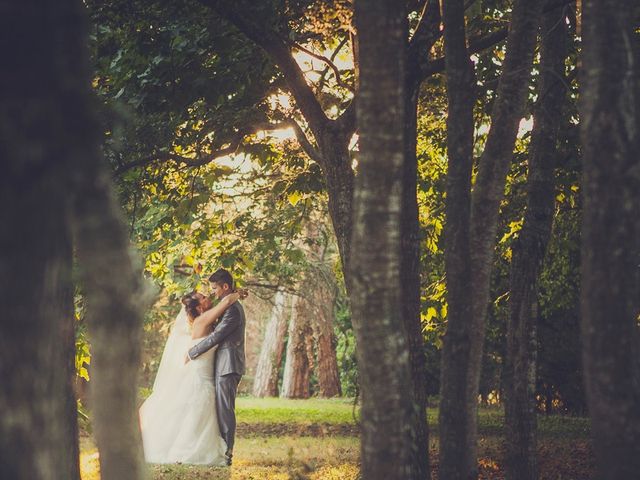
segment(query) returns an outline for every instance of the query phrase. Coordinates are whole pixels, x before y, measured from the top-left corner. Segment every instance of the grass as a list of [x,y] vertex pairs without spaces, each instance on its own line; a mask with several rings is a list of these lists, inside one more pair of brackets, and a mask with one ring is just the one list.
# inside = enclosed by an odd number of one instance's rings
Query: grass
[[[359,456],[360,442],[351,399],[320,399],[298,400],[240,397],[237,401],[238,432],[233,466],[229,468],[183,465],[151,465],[149,478],[156,480],[194,480],[209,479],[232,480],[356,480],[359,475]],[[583,418],[556,416],[539,416],[539,455],[542,480],[584,480],[590,478],[593,470],[592,455],[588,439],[589,421]],[[503,478],[503,414],[499,408],[481,408],[479,415],[479,461],[482,479],[498,480]],[[84,434],[81,438],[81,467],[83,480],[99,480],[98,454],[91,437]],[[435,480],[437,468],[437,409],[429,408],[428,413],[430,428],[430,450]]]
[[[278,424],[285,423],[308,424],[318,423],[331,424],[355,424],[353,413],[353,400],[340,398],[332,399],[315,399],[299,400],[271,398],[238,397],[236,407],[238,421],[250,424]],[[355,415],[360,415],[358,410]]]

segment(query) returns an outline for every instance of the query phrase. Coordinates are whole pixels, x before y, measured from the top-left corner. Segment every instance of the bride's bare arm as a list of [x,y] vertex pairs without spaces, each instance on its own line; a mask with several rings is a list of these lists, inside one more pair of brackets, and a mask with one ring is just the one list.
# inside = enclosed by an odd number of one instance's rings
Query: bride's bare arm
[[208,326],[212,324],[223,314],[225,310],[239,299],[241,298],[240,293],[234,292],[222,298],[216,306],[204,312],[194,320],[192,332],[192,337],[197,339]]

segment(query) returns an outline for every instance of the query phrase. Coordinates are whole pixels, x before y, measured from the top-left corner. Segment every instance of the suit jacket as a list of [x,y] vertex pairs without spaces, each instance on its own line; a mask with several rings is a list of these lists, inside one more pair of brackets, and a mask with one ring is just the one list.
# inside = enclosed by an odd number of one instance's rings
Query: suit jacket
[[244,349],[245,337],[245,324],[246,320],[243,308],[239,302],[235,302],[224,312],[222,317],[214,331],[189,350],[189,357],[193,360],[218,344],[218,349],[215,355],[215,373],[217,377],[233,373],[241,375],[245,374],[245,353]]

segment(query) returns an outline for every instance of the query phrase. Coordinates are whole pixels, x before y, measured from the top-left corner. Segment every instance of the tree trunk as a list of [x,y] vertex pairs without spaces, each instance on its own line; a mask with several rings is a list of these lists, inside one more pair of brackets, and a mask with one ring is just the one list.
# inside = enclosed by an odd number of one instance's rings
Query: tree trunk
[[416,151],[417,131],[417,107],[420,82],[415,71],[409,70],[406,81],[404,134],[405,153],[403,173],[403,180],[401,232],[401,282],[403,293],[402,313],[408,338],[416,419],[415,429],[416,437],[416,457],[413,461],[417,469],[416,478],[430,479],[427,414],[426,359],[424,353],[424,340],[421,321],[421,284],[420,241],[417,193],[417,155]]
[[640,221],[638,206],[640,202],[640,132],[639,128],[640,106],[640,55],[634,13],[638,13],[636,1],[584,0],[582,25],[583,45],[581,111],[581,137],[583,148],[583,192],[584,206],[582,244],[582,278],[581,305],[584,372],[597,468],[596,478],[607,480],[636,478],[640,468],[640,334],[638,322],[640,306]]
[[143,289],[140,268],[130,255],[127,231],[119,207],[111,190],[110,178],[96,148],[75,158],[79,193],[75,206],[75,232],[81,275],[87,298],[87,317],[92,348],[92,378],[90,389],[94,432],[100,456],[101,479],[107,480],[144,478],[144,467],[136,403],[142,329],[142,309],[148,304]]
[[361,443],[362,477],[369,479],[388,478],[401,479],[418,478],[416,431],[417,416],[413,392],[408,340],[403,315],[403,286],[401,282],[401,233],[403,198],[403,174],[405,166],[405,140],[404,136],[407,29],[405,10],[394,0],[378,0],[367,2],[358,0],[355,5],[355,17],[360,49],[360,88],[357,113],[360,136],[360,153],[354,200],[354,223],[351,250],[351,296],[354,328],[358,345],[359,378],[362,391],[362,434]]
[[439,416],[439,477],[445,479],[470,479],[475,471],[475,460],[467,449],[476,441],[470,431],[466,393],[470,349],[471,287],[471,265],[469,245],[470,213],[470,195],[473,146],[473,113],[475,78],[473,67],[467,51],[463,0],[456,1],[450,0],[443,3],[444,38],[448,105],[447,132],[448,167],[445,205],[446,221],[444,230],[446,279],[448,311],[446,332],[443,340]]
[[321,220],[312,219],[305,224],[306,237],[311,240],[308,253],[309,265],[305,273],[301,288],[302,295],[298,301],[306,303],[310,318],[317,361],[315,371],[318,382],[318,395],[327,398],[341,395],[340,382],[335,346],[336,342],[334,333],[335,313],[335,306],[338,287],[332,265],[326,257],[328,239],[320,231]]
[[[334,324],[335,316],[336,287],[334,273],[330,270],[317,272],[308,284],[306,291],[310,292],[310,297],[299,300],[310,302],[311,320],[315,343],[317,361],[315,370],[318,380],[319,397],[329,398],[341,395],[335,344]],[[321,265],[321,269],[326,266]]]
[[505,396],[506,448],[506,466],[507,478],[513,480],[538,480],[537,451],[536,386],[536,355],[537,347],[536,326],[538,314],[537,293],[537,284],[551,233],[555,201],[554,180],[554,169],[558,159],[557,142],[566,94],[564,67],[567,49],[567,37],[564,8],[556,8],[545,13],[541,29],[540,76],[530,151],[527,206],[522,229],[512,248],[513,252],[511,269],[510,310],[507,325],[507,356],[504,374]]
[[283,377],[283,383],[280,396],[284,398],[310,398],[310,379],[311,365],[308,345],[307,341],[311,339],[312,335],[309,312],[305,307],[305,303],[298,297],[294,296],[292,301],[291,312],[288,334],[288,339],[284,372]]
[[352,133],[340,131],[336,126],[331,126],[321,138],[319,142],[324,161],[321,165],[328,191],[328,205],[333,227],[338,245],[347,291],[350,290],[349,266],[350,262],[350,243],[352,238],[354,173],[351,166],[351,161],[348,147]]
[[7,68],[0,77],[0,154],[4,169],[0,184],[0,250],[2,257],[0,264],[0,378],[4,379],[0,393],[0,478],[59,479],[79,479],[78,447],[76,405],[72,386],[75,375],[75,355],[72,269],[72,251],[69,212],[72,191],[69,183],[70,157],[86,130],[82,122],[86,108],[84,64],[77,62],[78,56],[83,58],[85,44],[83,8],[79,2],[63,1],[55,4],[38,6],[17,2],[5,3],[0,21],[0,43]]
[[[80,102],[76,105],[63,106],[73,117],[74,148],[69,154],[72,168],[67,172],[73,182],[75,196],[73,206],[73,223],[80,277],[86,297],[86,314],[92,347],[92,377],[91,386],[93,426],[100,457],[101,478],[105,480],[140,479],[145,475],[136,404],[142,329],[142,311],[147,303],[143,289],[141,269],[131,254],[127,228],[111,187],[111,177],[99,151],[100,129],[97,117],[89,107],[92,98],[86,37],[82,37],[78,48],[70,52],[68,68],[73,68],[78,73]],[[85,9],[79,2],[77,7],[81,12]]]
[[280,290],[275,295],[273,311],[266,327],[265,336],[262,345],[253,386],[253,395],[257,397],[278,397],[278,383],[279,371],[284,351],[286,330],[287,330],[287,317],[290,313],[290,309],[286,308],[286,294]]
[[[470,176],[471,159],[461,159],[459,155],[472,155],[473,137],[468,125],[473,106],[466,93],[455,90],[469,85],[468,54],[464,45],[464,7],[460,1],[452,1],[445,14],[445,33],[447,22],[453,30],[445,39],[455,43],[450,46],[457,59],[445,60],[458,68],[456,81],[448,82],[451,89],[447,95],[458,97],[454,107],[461,110],[454,114],[461,122],[447,143],[454,148],[452,161],[462,163],[452,171],[449,186],[460,194],[460,198],[447,198],[453,216],[447,237],[454,244],[446,246],[460,251],[461,257],[454,259],[449,254],[447,263],[455,270],[447,272],[448,288],[454,288],[455,292],[449,294],[449,318],[447,332],[444,339],[442,376],[444,383],[441,397],[440,424],[441,444],[440,475],[443,480],[477,478],[477,418],[478,394],[484,342],[484,326],[489,297],[489,291],[499,208],[516,138],[519,122],[523,114],[542,2],[519,0],[514,5],[503,68],[491,117],[491,126],[484,151],[480,159],[478,173],[471,200],[470,219],[466,217],[468,194],[458,192]],[[471,297],[471,316],[468,315],[468,299],[462,296]],[[461,290],[469,281],[468,273],[471,279],[470,290]],[[465,407],[459,411],[462,391]],[[468,239],[461,238],[467,228],[469,232]],[[452,206],[452,202],[460,202],[464,205]],[[462,264],[470,258],[470,266]]]

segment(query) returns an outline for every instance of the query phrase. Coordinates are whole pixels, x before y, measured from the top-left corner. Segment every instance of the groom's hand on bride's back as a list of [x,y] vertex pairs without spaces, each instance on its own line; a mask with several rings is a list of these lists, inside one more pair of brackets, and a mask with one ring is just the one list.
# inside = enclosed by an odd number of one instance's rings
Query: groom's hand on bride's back
[[186,364],[191,360],[188,353],[186,355],[185,353],[184,364]]

